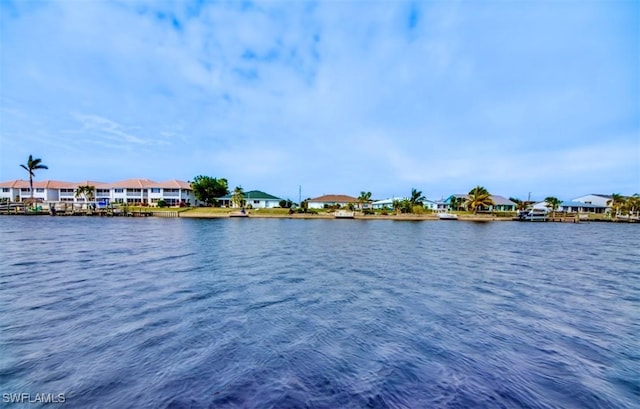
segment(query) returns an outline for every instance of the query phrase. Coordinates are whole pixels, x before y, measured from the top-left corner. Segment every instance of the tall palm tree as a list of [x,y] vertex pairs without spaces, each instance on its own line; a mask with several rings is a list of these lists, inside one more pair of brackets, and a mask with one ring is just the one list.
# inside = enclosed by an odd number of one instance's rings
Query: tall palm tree
[[368,203],[371,199],[372,193],[370,192],[361,191],[360,194],[360,195],[357,199],[358,202],[360,206],[361,211],[364,207],[363,208],[364,203]]
[[31,193],[31,200],[34,196],[33,185],[34,170],[43,169],[48,169],[48,167],[42,164],[42,160],[38,158],[34,160],[30,154],[26,165],[21,164],[20,166],[29,172],[30,189]]
[[242,187],[241,186],[237,186],[233,191],[231,199],[234,206],[235,207],[241,207],[243,206],[244,198],[244,192]]
[[607,206],[608,204],[611,208],[612,217],[616,218],[625,204],[625,198],[620,194],[613,193],[611,196],[611,199],[607,201]]
[[468,198],[466,204],[469,209],[472,209],[474,214],[476,214],[479,208],[488,207],[494,205],[494,202],[486,188],[478,185],[471,190],[468,194]]
[[563,202],[559,199],[555,197],[546,197],[544,200],[548,208],[552,209],[552,217],[556,218],[555,217],[555,213],[562,203]]

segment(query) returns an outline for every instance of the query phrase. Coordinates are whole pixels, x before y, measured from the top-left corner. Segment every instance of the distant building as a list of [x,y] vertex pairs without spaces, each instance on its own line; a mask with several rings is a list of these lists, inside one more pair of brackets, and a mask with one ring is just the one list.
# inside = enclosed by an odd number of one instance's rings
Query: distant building
[[595,205],[600,207],[609,208],[608,201],[612,199],[611,195],[597,194],[589,194],[573,199],[572,202],[578,202]]
[[[111,183],[91,181],[70,182],[46,180],[33,182],[34,189],[33,196],[46,202],[69,202],[80,203],[85,202],[84,196],[76,197],[76,191],[79,186],[95,186],[95,201],[106,203],[116,203],[138,205],[156,205],[161,199],[169,206],[196,205],[197,201],[190,183],[177,180],[171,180],[163,182],[157,182],[147,179],[129,179]],[[31,197],[31,192],[28,181],[22,180],[15,180],[6,182],[0,182],[0,198],[15,201],[21,201]]]
[[375,201],[371,204],[373,209],[387,209],[392,210],[394,209],[393,202],[397,200],[398,201],[406,200],[409,198],[401,197],[392,197],[394,198],[389,198],[381,200]]
[[308,200],[308,209],[321,209],[326,207],[335,206],[344,207],[350,204],[357,205],[358,199],[354,197],[346,195],[341,195],[331,194],[313,198]]
[[[563,201],[556,210],[557,212],[574,213],[604,213],[607,209],[606,207],[584,202],[574,201]],[[535,209],[545,209],[551,212],[551,209],[544,200],[540,202],[534,203],[532,207]]]
[[[487,211],[516,211],[517,207],[516,203],[502,196],[498,195],[490,195],[490,197],[493,201],[494,205],[483,208],[478,210]],[[463,200],[461,207],[466,209],[466,202],[469,198],[469,194],[455,194],[448,197],[444,202],[446,204],[450,207],[454,198]]]
[[[244,206],[248,206],[251,205],[251,208],[255,209],[264,208],[272,208],[279,207],[282,199],[264,192],[257,190],[252,190],[250,191],[244,192]],[[221,203],[222,206],[229,207],[233,207],[232,199],[232,195],[230,194],[223,197],[217,198]]]

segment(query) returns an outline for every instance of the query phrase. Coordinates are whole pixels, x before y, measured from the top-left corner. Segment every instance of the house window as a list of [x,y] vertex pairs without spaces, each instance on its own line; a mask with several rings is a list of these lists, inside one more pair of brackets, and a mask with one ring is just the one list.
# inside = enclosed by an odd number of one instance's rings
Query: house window
[[20,188],[21,192],[30,192],[30,188],[21,188],[21,190]]
[[150,191],[151,189],[151,193],[160,193],[160,188],[151,188]]
[[114,191],[116,193],[123,193],[124,189],[123,191],[123,188],[115,188]]
[[41,193],[45,192],[44,191],[44,188],[36,188],[36,192]]
[[9,192],[10,192],[10,188],[2,188],[2,192],[6,193]]

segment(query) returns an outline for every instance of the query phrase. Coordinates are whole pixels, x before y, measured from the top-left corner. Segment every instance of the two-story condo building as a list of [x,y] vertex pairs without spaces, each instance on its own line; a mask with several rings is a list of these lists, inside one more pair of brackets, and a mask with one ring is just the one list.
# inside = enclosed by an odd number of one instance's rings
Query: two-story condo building
[[[92,181],[70,182],[47,180],[33,182],[33,197],[44,202],[85,202],[85,196],[75,194],[79,186],[94,186],[95,201],[105,203],[116,203],[138,205],[153,205],[164,199],[168,206],[193,205],[198,204],[189,182],[174,180],[163,182],[157,182],[147,179],[129,179],[110,183]],[[31,197],[31,191],[29,181],[21,180],[0,182],[0,198],[18,202]]]

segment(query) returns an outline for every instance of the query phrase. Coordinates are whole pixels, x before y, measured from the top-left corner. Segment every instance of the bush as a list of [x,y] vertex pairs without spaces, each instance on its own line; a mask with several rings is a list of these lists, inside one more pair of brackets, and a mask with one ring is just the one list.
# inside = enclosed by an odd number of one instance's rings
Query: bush
[[158,199],[157,205],[158,207],[163,208],[168,206],[166,201],[164,199],[160,199],[159,201]]

